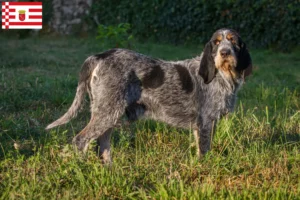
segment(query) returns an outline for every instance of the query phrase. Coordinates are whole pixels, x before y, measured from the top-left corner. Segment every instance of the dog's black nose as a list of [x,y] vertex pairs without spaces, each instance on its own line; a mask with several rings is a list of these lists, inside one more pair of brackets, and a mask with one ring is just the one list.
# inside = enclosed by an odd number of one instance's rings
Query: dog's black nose
[[221,57],[224,58],[230,55],[230,49],[224,49],[220,50]]

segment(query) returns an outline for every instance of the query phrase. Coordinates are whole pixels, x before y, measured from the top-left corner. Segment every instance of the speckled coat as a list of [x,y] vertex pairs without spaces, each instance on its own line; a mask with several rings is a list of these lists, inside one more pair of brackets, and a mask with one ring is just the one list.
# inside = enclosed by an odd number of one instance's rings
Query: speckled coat
[[237,92],[245,77],[251,73],[251,58],[245,44],[234,30],[226,29],[220,29],[214,33],[201,55],[195,58],[181,61],[167,61],[156,59],[125,49],[114,49],[89,57],[82,66],[77,92],[73,103],[65,115],[48,126],[47,129],[66,123],[80,110],[86,92],[88,92],[91,102],[91,119],[88,125],[74,138],[73,142],[77,149],[82,151],[86,150],[91,140],[97,139],[99,147],[98,151],[104,163],[110,163],[110,139],[111,129],[115,127],[121,117],[125,114],[129,121],[134,121],[141,117],[145,117],[164,122],[173,126],[189,129],[193,129],[198,148],[199,156],[205,154],[210,148],[211,137],[213,128],[219,118],[229,112],[233,111]]

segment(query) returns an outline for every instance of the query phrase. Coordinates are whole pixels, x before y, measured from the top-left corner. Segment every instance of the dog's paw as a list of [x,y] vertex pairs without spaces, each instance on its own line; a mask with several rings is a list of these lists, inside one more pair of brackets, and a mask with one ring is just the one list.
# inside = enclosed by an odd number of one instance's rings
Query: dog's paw
[[75,150],[75,151],[85,153],[86,151],[88,146],[88,142],[80,137],[81,136],[77,136],[73,138],[72,143]]

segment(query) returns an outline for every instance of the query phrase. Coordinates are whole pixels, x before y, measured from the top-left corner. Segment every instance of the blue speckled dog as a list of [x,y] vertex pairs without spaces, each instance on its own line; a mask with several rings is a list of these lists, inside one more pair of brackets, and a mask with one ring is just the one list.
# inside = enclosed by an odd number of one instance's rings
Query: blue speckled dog
[[197,144],[199,156],[205,154],[210,148],[211,138],[215,123],[222,116],[233,110],[236,98],[236,93],[244,81],[244,77],[250,74],[252,69],[251,58],[245,44],[235,30],[227,29],[220,29],[214,33],[211,39],[205,46],[204,52],[198,57],[181,61],[167,61],[156,59],[125,49],[113,49],[100,54],[90,56],[83,64],[75,98],[69,110],[60,118],[45,128],[49,129],[66,123],[77,114],[84,100],[85,93],[88,92],[91,102],[91,119],[87,126],[73,139],[73,144],[81,151],[85,151],[92,139],[97,139],[100,155],[104,163],[110,163],[110,137],[112,128],[116,125],[122,116],[126,114],[128,121],[134,121],[143,116],[149,118],[161,121],[177,127],[193,129]]

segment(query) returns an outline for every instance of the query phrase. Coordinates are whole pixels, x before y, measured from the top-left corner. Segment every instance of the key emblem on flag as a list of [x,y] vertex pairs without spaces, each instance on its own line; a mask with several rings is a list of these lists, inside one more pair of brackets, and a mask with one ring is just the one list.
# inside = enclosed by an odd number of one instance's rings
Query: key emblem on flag
[[25,19],[25,15],[26,11],[24,10],[19,10],[19,19],[20,21],[24,21]]
[[2,29],[42,29],[42,2],[2,2]]

